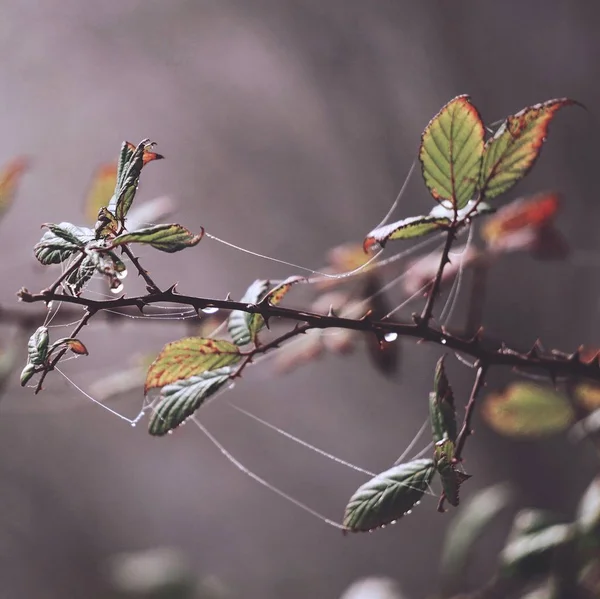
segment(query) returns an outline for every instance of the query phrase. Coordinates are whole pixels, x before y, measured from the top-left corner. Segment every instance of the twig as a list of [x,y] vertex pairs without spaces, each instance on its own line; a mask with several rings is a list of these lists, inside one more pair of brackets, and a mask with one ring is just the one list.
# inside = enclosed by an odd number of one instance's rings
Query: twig
[[139,260],[132,252],[126,244],[122,246],[122,250],[128,257],[134,265],[139,275],[143,278],[146,283],[149,292],[160,292],[160,288],[158,286],[153,280],[145,269],[140,265]]
[[477,367],[477,372],[469,400],[466,407],[462,427],[457,437],[455,453],[455,459],[460,462],[466,439],[472,434],[471,423],[472,417],[474,410],[477,396],[485,381],[485,377],[487,370],[487,364],[483,362],[480,362]]
[[424,308],[420,316],[417,320],[418,324],[423,327],[427,327],[431,319],[436,298],[440,290],[443,271],[447,263],[449,263],[449,253],[453,242],[455,238],[455,229],[451,227],[448,231],[445,244],[442,253],[438,270],[435,277]]
[[[35,394],[37,394],[41,391],[44,380],[49,372],[53,370],[64,355],[68,350],[68,346],[60,349],[51,362],[43,367],[42,373],[35,390]],[[95,313],[95,310],[89,309],[73,330],[70,336],[73,339],[88,322]]]
[[58,278],[52,285],[42,292],[42,294],[51,294],[55,293],[63,281],[67,280],[81,265],[85,257],[85,253],[82,252],[77,258]]

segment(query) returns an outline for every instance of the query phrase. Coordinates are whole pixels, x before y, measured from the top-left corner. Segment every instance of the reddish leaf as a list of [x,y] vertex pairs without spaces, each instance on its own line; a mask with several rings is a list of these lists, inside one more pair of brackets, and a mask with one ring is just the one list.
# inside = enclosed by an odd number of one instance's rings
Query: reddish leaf
[[0,217],[5,213],[13,202],[17,186],[21,179],[23,174],[27,169],[29,165],[29,160],[24,157],[17,157],[6,164],[0,172]]
[[567,98],[561,98],[530,106],[507,118],[494,135],[485,145],[480,181],[480,194],[487,199],[493,198],[507,191],[529,172],[539,155],[543,144],[546,140],[549,124],[559,109],[565,106],[576,104],[576,102]]
[[191,337],[168,343],[150,366],[146,377],[145,392],[152,388],[162,387],[168,384],[197,375],[204,372],[235,364],[241,359],[239,348],[230,341],[196,337]]
[[495,252],[529,251],[536,257],[542,259],[563,259],[569,252],[568,244],[560,232],[554,228],[553,222],[559,207],[560,195],[547,192],[529,198],[516,200],[501,209],[486,222],[482,230],[482,236],[487,243],[489,249]]
[[264,299],[274,306],[280,304],[285,296],[294,285],[302,282],[306,282],[306,278],[299,276],[291,276],[275,287],[265,295]]
[[[164,156],[153,151],[149,148],[152,148],[154,144],[149,144],[144,147],[142,158],[142,161],[144,166],[151,161],[160,159],[164,159]],[[130,142],[126,142],[127,148],[133,153],[136,149],[136,145]]]

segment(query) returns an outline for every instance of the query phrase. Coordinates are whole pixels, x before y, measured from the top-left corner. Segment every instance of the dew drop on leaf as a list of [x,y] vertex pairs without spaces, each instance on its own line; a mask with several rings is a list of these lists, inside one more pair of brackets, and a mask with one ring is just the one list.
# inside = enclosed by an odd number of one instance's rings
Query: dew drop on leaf
[[386,342],[391,342],[395,341],[398,337],[398,333],[394,332],[389,332],[385,334],[384,338]]
[[202,308],[201,311],[206,314],[213,314],[218,312],[219,310],[219,308],[211,306],[207,306],[209,307]]

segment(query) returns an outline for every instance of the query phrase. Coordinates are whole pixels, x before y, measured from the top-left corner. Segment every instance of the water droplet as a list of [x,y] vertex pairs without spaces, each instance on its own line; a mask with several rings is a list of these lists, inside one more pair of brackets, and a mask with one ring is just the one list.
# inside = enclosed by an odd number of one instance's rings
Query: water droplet
[[447,342],[448,341],[444,338],[441,339],[441,344],[445,345]]
[[208,306],[204,308],[202,308],[202,312],[206,314],[213,314],[219,311],[219,308],[212,306]]
[[49,301],[47,304],[47,309],[50,310],[52,309],[53,305],[53,301]]
[[127,277],[128,273],[127,269],[126,268],[121,271],[116,271],[116,275],[119,280],[123,280]]
[[111,286],[111,292],[114,294],[118,294],[123,290],[124,286],[122,283],[119,283],[115,285],[117,286]]
[[407,510],[409,511],[406,511],[404,515],[410,515],[412,512],[412,510]]
[[234,382],[233,382],[229,385],[228,389],[231,390],[235,388],[236,383]]
[[170,435],[174,434],[173,433],[173,430],[169,430],[168,433]]
[[135,427],[136,426],[136,422],[134,421],[133,421],[130,423],[132,427]]
[[398,333],[394,332],[389,332],[385,334],[384,338],[386,342],[391,342],[395,341],[398,337]]

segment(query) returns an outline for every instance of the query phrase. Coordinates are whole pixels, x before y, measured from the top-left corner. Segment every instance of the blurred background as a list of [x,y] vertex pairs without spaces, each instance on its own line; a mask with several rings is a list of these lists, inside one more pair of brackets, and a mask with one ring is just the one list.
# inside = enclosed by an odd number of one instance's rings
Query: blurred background
[[[179,204],[175,220],[197,232],[202,225],[213,234],[262,253],[317,269],[331,246],[360,239],[384,217],[416,154],[422,129],[441,106],[457,94],[468,93],[489,123],[530,104],[563,95],[578,99],[590,110],[561,112],[535,170],[506,198],[552,188],[565,194],[559,227],[576,251],[568,261],[541,263],[521,255],[502,261],[492,273],[483,321],[488,333],[522,350],[540,336],[546,346],[569,350],[599,342],[597,194],[600,16],[596,2],[518,2],[351,0],[107,0],[91,3],[68,0],[4,0],[0,5],[1,163],[24,153],[33,164],[0,231],[2,305],[13,305],[17,288],[40,289],[56,275],[37,268],[30,253],[44,221],[85,223],[83,200],[92,172],[99,164],[116,159],[121,142],[151,137],[167,159],[145,169],[138,199],[168,194]],[[336,598],[357,578],[374,575],[392,576],[410,597],[423,597],[436,590],[436,565],[443,536],[452,514],[438,515],[431,497],[401,523],[374,534],[345,536],[262,488],[234,468],[194,427],[162,439],[149,438],[144,423],[135,428],[97,407],[59,376],[50,376],[41,395],[18,388],[17,376],[0,404],[0,598],[114,597],[109,564],[115,554],[168,547],[180,553],[193,574],[232,598]],[[227,398],[309,442],[374,471],[386,469],[409,443],[427,415],[427,394],[439,348],[405,343],[399,375],[389,379],[374,371],[362,349],[347,357],[331,356],[283,376],[254,375],[202,412],[202,422],[248,467],[329,517],[340,520],[346,501],[364,478],[294,444],[230,409]],[[476,435],[468,442],[466,468],[474,476],[464,494],[496,481],[512,480],[519,505],[537,505],[569,514],[596,468],[591,450],[560,438],[538,443],[507,441],[484,427],[476,415]],[[205,240],[197,248],[173,255],[141,252],[159,285],[179,284],[186,293],[216,297],[240,296],[252,279],[302,274]],[[91,356],[65,365],[65,371],[83,388],[186,333],[183,324],[121,320],[114,327],[98,321],[82,335]],[[429,210],[431,200],[419,177],[414,178],[396,213],[397,219]],[[485,579],[504,531],[489,537],[471,567],[472,584]],[[471,373],[454,361],[450,368],[460,404],[468,393]],[[111,405],[132,418],[142,406],[142,389]],[[489,378],[490,387],[500,387],[514,376],[496,369]],[[11,343],[8,327],[1,342]]]

